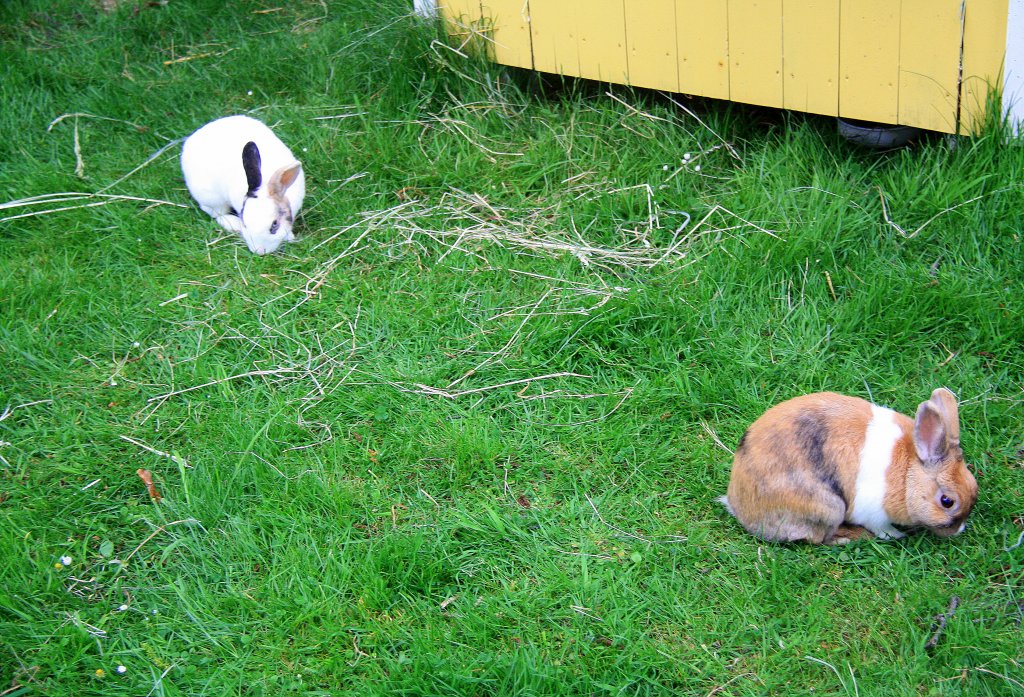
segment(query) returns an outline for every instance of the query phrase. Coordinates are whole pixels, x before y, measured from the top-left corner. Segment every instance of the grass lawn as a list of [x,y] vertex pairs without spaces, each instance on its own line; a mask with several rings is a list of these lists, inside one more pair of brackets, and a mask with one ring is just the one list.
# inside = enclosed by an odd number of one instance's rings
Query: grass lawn
[[[834,120],[532,75],[466,59],[409,16],[411,1],[128,0],[111,13],[90,2],[23,0],[0,5],[0,328],[0,694],[103,695],[1007,695],[1024,693],[1023,463],[1024,147],[1007,145],[998,127],[953,149],[938,136],[889,154],[860,150],[839,139]],[[774,402],[809,391],[837,390],[910,412],[942,384],[960,395],[963,445],[981,489],[967,532],[947,541],[928,535],[836,548],[764,544],[746,534],[721,506],[734,445],[746,427]],[[258,258],[193,205],[181,179],[178,140],[209,119],[248,112],[268,122],[305,163],[308,192],[295,243]],[[151,501],[138,470],[150,471],[161,500]]]

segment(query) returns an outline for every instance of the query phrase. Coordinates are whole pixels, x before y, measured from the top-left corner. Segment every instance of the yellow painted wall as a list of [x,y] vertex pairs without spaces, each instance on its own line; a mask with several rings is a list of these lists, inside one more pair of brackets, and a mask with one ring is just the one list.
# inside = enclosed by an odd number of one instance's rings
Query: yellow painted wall
[[445,22],[447,32],[455,41],[458,48],[463,49],[470,45],[474,33],[479,31],[482,17],[479,0],[439,0],[438,8]]
[[576,7],[577,47],[579,59],[579,77],[617,83],[628,84],[628,61],[626,49],[625,19],[623,0],[559,0]]
[[[485,38],[489,55],[499,63],[566,75],[863,120],[905,124],[946,132],[956,131],[959,99],[962,132],[973,132],[982,118],[991,86],[999,85],[1006,38],[1007,0],[439,0],[451,36],[462,45],[475,35]],[[963,80],[961,85],[961,35]]]
[[553,2],[541,0],[532,0],[529,5],[530,26],[533,50],[533,68],[538,71],[575,76],[580,74],[578,51],[576,47],[576,0],[561,0]]
[[840,78],[839,107],[840,115],[855,119],[896,123],[898,119],[899,51],[900,33],[900,2],[892,0],[860,0],[848,1],[841,3],[840,30]]
[[782,0],[728,0],[728,27],[730,74],[730,98],[736,101],[774,107],[783,107]]
[[899,123],[930,129],[950,132],[955,131],[959,74],[960,47],[958,40],[961,29],[960,9],[962,0],[902,0],[899,69]]
[[1006,21],[1008,9],[1007,0],[966,0],[963,45],[963,80],[961,90],[961,133],[974,133],[984,123],[987,98],[991,89],[1002,85],[1002,66],[1006,43]]
[[532,45],[529,18],[529,0],[481,0],[481,13],[488,25],[489,54],[496,63],[525,68],[533,68]]
[[839,115],[840,39],[840,0],[783,0],[782,54],[783,58],[783,106],[788,109],[828,115]]
[[628,55],[627,61],[629,84],[636,86],[677,92],[679,88],[676,34],[676,0],[624,0],[625,20]]
[[680,92],[722,99],[730,99],[728,0],[676,0],[676,31],[678,58],[678,75]]

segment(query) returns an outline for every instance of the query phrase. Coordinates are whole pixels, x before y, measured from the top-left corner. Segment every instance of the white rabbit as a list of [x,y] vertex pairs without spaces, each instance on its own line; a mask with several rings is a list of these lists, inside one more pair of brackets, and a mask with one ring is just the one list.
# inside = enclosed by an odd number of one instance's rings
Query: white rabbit
[[186,185],[190,193],[204,211],[211,216],[227,231],[240,233],[251,252],[260,255],[274,252],[286,241],[294,240],[293,221],[301,208],[305,193],[305,181],[302,166],[285,144],[262,122],[242,114],[219,118],[201,127],[185,140],[182,151],[181,164]]

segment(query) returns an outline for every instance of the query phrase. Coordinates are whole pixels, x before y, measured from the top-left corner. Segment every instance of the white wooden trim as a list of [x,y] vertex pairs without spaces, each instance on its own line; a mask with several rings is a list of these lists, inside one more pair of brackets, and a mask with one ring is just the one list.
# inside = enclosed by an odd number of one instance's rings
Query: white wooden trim
[[423,17],[432,18],[437,16],[437,0],[413,0],[414,13]]
[[1007,40],[1004,64],[1004,82],[1002,98],[1004,114],[1015,134],[1024,137],[1024,0],[1009,0],[1006,36]]

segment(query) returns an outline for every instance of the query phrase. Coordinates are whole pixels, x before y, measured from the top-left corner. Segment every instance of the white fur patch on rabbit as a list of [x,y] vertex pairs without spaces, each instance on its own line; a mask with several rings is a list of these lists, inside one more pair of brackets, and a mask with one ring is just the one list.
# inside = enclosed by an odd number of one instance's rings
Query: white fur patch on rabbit
[[848,522],[862,526],[882,539],[898,539],[906,536],[894,527],[883,506],[886,489],[886,476],[892,461],[894,446],[903,434],[896,422],[894,410],[872,405],[871,410],[871,420],[867,427],[863,448],[861,452],[852,509],[848,516]]

